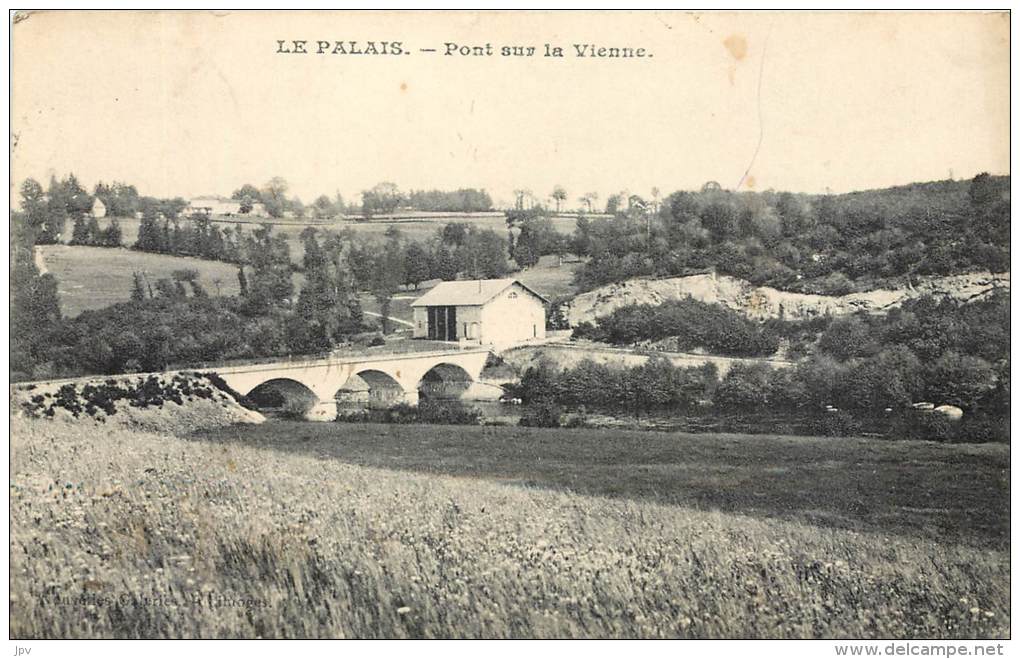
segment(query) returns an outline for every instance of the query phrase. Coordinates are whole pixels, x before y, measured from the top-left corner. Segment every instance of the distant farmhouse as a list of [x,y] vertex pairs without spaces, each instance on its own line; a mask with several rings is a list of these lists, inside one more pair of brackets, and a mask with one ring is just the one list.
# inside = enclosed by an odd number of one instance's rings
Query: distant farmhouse
[[209,196],[211,197],[197,197],[190,200],[188,205],[184,210],[184,215],[203,214],[213,216],[269,217],[268,213],[262,203],[257,202],[252,205],[252,209],[247,213],[242,213],[240,201]]
[[491,279],[442,282],[412,303],[414,318],[413,337],[437,340],[475,342],[485,345],[506,345],[545,337],[546,298],[515,279]]
[[107,208],[105,204],[97,197],[95,197],[91,208],[89,212],[94,217],[98,218],[102,218],[106,217],[107,213]]

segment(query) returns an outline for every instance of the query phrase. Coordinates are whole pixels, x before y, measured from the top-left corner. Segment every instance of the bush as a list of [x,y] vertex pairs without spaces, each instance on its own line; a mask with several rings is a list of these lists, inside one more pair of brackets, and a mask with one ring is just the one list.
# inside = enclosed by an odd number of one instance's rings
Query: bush
[[286,400],[283,404],[278,413],[281,418],[289,420],[304,420],[309,410],[308,404],[304,402],[295,400]]
[[417,421],[421,423],[445,425],[476,425],[480,422],[481,414],[477,409],[468,407],[461,401],[456,399],[446,400],[439,399],[435,400],[426,399],[421,401],[417,407]]
[[443,425],[476,425],[480,423],[481,413],[476,409],[467,407],[461,400],[425,399],[416,406],[405,403],[400,403],[385,409],[371,409],[340,413],[335,421],[349,423],[426,424]]
[[952,441],[956,439],[956,434],[961,422],[951,420],[942,414],[930,411],[909,412],[898,420],[893,427],[894,436],[898,438],[940,442]]
[[1008,444],[1010,440],[1010,420],[1008,415],[1001,416],[981,413],[966,414],[960,422],[955,437],[955,441],[970,443],[984,443],[991,442]]
[[831,437],[847,437],[860,434],[862,427],[861,423],[850,413],[841,410],[836,412],[827,412],[819,419],[816,425],[816,432],[823,435]]
[[527,427],[550,428],[557,428],[562,426],[563,409],[555,403],[547,401],[543,401],[535,404],[528,409],[519,421],[519,425]]
[[763,364],[735,364],[719,384],[715,392],[714,402],[717,406],[730,409],[743,408],[760,408],[765,406],[769,403],[770,395],[770,378],[772,374],[772,368]]

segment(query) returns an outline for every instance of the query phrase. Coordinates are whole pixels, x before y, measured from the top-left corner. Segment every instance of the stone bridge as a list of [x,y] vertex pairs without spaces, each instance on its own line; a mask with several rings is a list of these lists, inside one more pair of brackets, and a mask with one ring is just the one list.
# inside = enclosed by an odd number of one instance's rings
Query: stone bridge
[[310,416],[317,418],[334,417],[338,408],[386,407],[401,402],[417,404],[421,398],[457,398],[479,377],[490,351],[486,347],[463,350],[333,357],[313,361],[264,363],[208,369],[215,371],[234,389],[260,403],[267,400],[282,403],[296,400],[311,409]]

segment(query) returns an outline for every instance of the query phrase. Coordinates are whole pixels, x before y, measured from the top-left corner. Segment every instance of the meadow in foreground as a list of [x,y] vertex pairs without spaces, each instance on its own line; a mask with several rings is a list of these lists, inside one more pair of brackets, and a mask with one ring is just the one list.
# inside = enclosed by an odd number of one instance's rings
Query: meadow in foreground
[[196,432],[197,439],[273,449],[277,451],[330,458],[360,466],[465,477],[600,496],[622,498],[787,520],[843,529],[915,536],[939,542],[963,543],[981,548],[1009,548],[1009,446],[1001,444],[953,444],[922,441],[796,436],[765,434],[655,432],[617,429],[544,429],[513,427],[317,423],[278,421],[258,426],[232,425]]
[[334,459],[232,443],[216,444],[121,430],[14,419],[12,429],[11,502],[11,637],[131,637],[1002,637],[1009,631],[1009,552],[874,533],[866,534],[659,504],[532,489],[471,479],[397,472],[343,464]]

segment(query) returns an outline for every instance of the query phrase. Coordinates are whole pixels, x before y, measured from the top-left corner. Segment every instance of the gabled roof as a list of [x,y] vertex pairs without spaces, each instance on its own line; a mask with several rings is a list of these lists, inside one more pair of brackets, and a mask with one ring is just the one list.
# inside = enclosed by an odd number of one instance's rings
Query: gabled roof
[[517,284],[544,302],[549,302],[545,297],[514,278],[500,279],[452,281],[442,282],[413,302],[411,307],[432,306],[478,306],[486,303],[513,285]]

